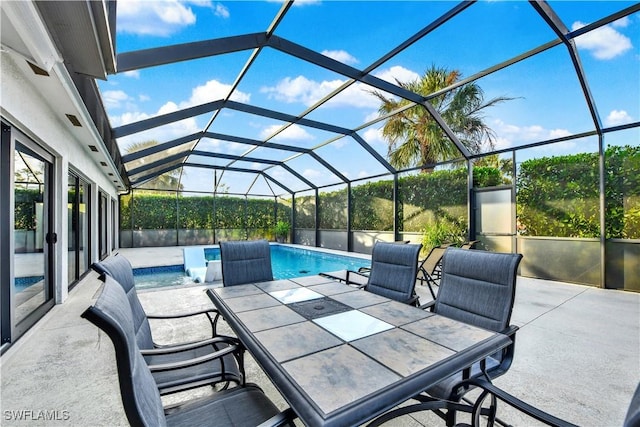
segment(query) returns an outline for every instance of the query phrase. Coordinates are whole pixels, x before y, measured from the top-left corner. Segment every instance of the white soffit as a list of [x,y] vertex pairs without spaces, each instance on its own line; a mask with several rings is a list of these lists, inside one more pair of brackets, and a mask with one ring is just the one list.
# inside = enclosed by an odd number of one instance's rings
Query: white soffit
[[2,47],[18,54],[48,72],[55,64],[63,61],[45,26],[34,4],[29,1],[1,1],[0,6],[2,12],[1,39]]

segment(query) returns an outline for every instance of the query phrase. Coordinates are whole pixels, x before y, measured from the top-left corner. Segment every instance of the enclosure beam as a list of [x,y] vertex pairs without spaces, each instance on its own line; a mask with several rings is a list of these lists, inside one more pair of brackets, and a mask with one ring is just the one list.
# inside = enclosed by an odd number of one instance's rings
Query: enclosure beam
[[435,109],[423,96],[396,85],[347,65],[307,48],[287,40],[274,35],[267,40],[267,45],[275,49],[316,65],[369,85],[375,88],[392,94],[421,105],[426,108],[440,127],[456,146],[463,155],[468,158],[470,154],[469,150],[464,146]]
[[118,127],[113,129],[113,134],[114,138],[119,138],[154,128],[171,123],[186,119],[213,111],[222,108],[225,103],[221,100],[211,102],[160,115],[129,124]]
[[266,43],[267,37],[266,33],[257,33],[213,39],[202,41],[179,44],[169,46],[126,52],[117,55],[117,71],[118,73],[184,61],[219,55],[252,49],[262,46]]

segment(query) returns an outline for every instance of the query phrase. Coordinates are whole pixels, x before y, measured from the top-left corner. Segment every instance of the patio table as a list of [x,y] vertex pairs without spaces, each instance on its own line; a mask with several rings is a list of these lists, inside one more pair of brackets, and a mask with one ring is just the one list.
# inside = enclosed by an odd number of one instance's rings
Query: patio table
[[505,335],[481,329],[318,276],[298,278],[212,289],[209,294],[213,302],[242,342],[306,426],[354,426],[373,419],[443,379],[466,368],[510,344],[511,340]]

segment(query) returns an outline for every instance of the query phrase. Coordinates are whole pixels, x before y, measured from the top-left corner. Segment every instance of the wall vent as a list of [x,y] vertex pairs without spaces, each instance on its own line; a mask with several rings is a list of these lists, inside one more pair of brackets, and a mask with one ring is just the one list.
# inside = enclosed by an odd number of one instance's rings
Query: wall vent
[[26,61],[32,70],[36,75],[45,76],[50,76],[48,72],[47,71],[28,61]]
[[91,151],[96,152],[98,152],[99,151],[97,147],[93,145],[88,145],[88,147],[89,147]]
[[76,116],[71,114],[66,114],[66,116],[71,123],[75,126],[78,127],[82,127],[81,123],[80,122]]

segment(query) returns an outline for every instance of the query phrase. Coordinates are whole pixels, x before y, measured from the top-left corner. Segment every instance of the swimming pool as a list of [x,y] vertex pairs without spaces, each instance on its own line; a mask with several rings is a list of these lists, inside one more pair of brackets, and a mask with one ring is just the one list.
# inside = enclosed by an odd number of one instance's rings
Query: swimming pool
[[[361,258],[300,248],[277,245],[271,245],[272,270],[275,280],[314,275],[319,273],[347,269],[356,270],[361,267],[370,266],[370,259]],[[182,264],[177,266],[157,267],[134,269],[137,288],[152,288],[166,286],[175,286],[195,283],[185,273]],[[221,259],[219,248],[204,248],[205,257],[208,261]]]
[[171,266],[152,267],[138,268],[133,269],[136,286],[137,289],[144,289],[171,286],[189,285],[194,283],[191,278],[185,274],[183,265],[175,265]]

